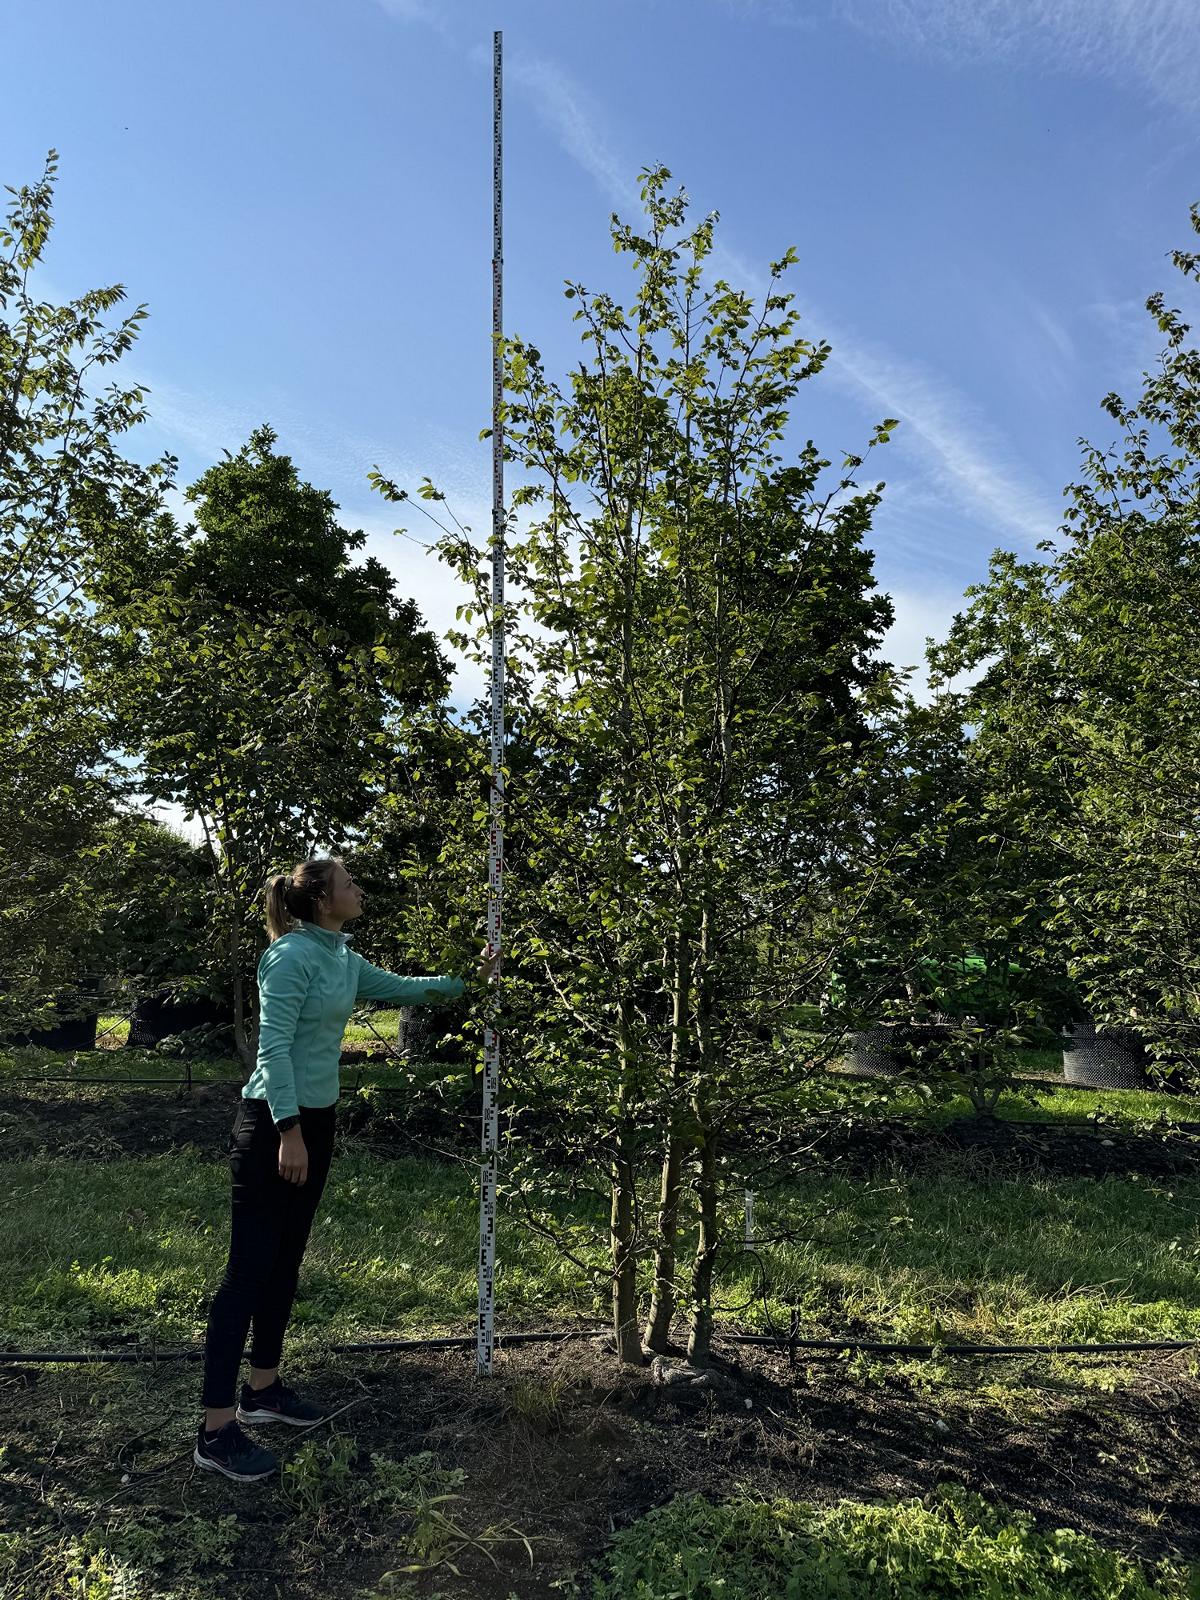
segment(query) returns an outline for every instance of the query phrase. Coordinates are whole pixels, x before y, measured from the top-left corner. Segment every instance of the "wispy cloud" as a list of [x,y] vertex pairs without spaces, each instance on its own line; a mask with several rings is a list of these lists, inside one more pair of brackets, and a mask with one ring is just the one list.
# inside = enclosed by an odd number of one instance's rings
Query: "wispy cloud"
[[[1057,506],[1039,487],[1027,481],[1011,450],[944,378],[915,362],[835,328],[829,319],[804,298],[807,319],[834,346],[834,356],[826,370],[832,380],[870,400],[876,410],[900,418],[944,490],[988,517],[989,521],[1033,544],[1049,535],[1061,520]],[[615,204],[638,208],[636,188],[624,176],[625,168],[603,132],[598,113],[568,75],[550,62],[525,60],[516,74],[518,84],[529,95],[561,144]],[[767,287],[765,277],[722,241],[713,252],[713,268],[743,284],[761,298]]]
[[562,69],[543,59],[519,54],[507,65],[507,75],[513,84],[528,95],[538,113],[564,150],[596,183],[614,205],[636,210],[640,208],[637,186],[630,180],[630,164],[621,161],[601,131],[598,110],[591,98]]
[[[1030,547],[1051,535],[1062,520],[1055,498],[1029,479],[1011,446],[945,378],[919,363],[836,327],[806,296],[801,296],[808,323],[833,345],[834,355],[826,370],[831,382],[869,402],[875,419],[889,414],[900,418],[904,428],[895,436],[900,451],[915,459],[929,486],[940,496],[943,528],[947,501],[962,508],[976,524],[980,518]],[[634,214],[640,206],[635,186],[624,176],[628,169],[605,134],[600,109],[560,67],[544,60],[523,58],[512,75],[567,152],[617,207]],[[767,287],[766,277],[721,240],[713,251],[712,267],[761,298]],[[938,545],[917,533],[910,504],[903,544],[915,560],[937,559]],[[1069,337],[1046,313],[1044,334],[1060,351],[1070,344]],[[959,524],[959,545],[967,543]]]
[[897,417],[916,441],[932,472],[946,491],[975,510],[983,512],[991,523],[1033,545],[1052,534],[1062,517],[1055,502],[1026,476],[1013,451],[970,401],[941,376],[913,361],[831,330],[827,321],[821,324],[835,352],[826,370],[831,379],[870,399],[880,411]]
[[837,14],[870,37],[959,64],[1009,59],[1040,71],[1057,70],[1119,82],[1136,81],[1150,96],[1194,117],[1200,98],[1200,29],[1195,0],[836,0]]
[[[914,444],[938,487],[957,502],[986,515],[989,521],[1033,544],[1052,533],[1061,518],[1051,498],[1026,477],[1012,450],[972,403],[944,377],[920,363],[849,332],[802,293],[798,296],[813,336],[829,341],[834,352],[823,374],[843,390],[869,400],[878,421],[885,415],[898,417],[903,427],[894,437],[903,450]],[[761,298],[768,288],[765,275],[722,242],[713,251],[714,266]]]
[[431,27],[444,38],[450,38],[450,19],[447,13],[446,0],[376,0],[377,4],[394,20],[405,23],[417,23]]
[[1123,382],[1139,377],[1143,371],[1153,369],[1167,340],[1145,307],[1144,299],[1125,298],[1117,301],[1095,301],[1084,306],[1081,310],[1103,330],[1103,336],[1121,370]]
[[182,459],[189,454],[201,459],[204,466],[221,459],[224,448],[236,453],[254,427],[268,419],[274,402],[264,399],[259,410],[247,400],[231,404],[206,391],[185,388],[150,373],[142,366],[129,371],[129,381],[146,387],[147,431],[161,436]]
[[1040,303],[1034,302],[1032,306],[1032,315],[1048,341],[1053,345],[1062,359],[1066,361],[1074,360],[1075,352],[1074,344],[1069,334],[1060,321],[1056,318]]

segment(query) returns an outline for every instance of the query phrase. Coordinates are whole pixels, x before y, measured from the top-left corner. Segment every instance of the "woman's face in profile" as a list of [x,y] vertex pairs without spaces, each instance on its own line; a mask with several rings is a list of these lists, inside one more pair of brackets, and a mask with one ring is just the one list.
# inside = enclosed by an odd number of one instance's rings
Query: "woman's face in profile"
[[352,875],[340,864],[335,864],[330,887],[322,903],[322,908],[326,916],[335,921],[349,921],[361,915],[365,897],[363,891],[355,882]]

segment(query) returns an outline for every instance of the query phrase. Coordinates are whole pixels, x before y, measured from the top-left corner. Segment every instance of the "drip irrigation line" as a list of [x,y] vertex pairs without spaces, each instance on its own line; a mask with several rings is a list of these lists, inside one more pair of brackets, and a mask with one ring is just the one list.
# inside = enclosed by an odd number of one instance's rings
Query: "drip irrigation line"
[[[823,1353],[832,1359],[862,1352],[895,1357],[973,1358],[1068,1354],[1100,1356],[1121,1353],[1179,1352],[1200,1347],[1200,1339],[1165,1341],[1121,1341],[1097,1343],[995,1344],[953,1344],[905,1343],[856,1339],[804,1339],[789,1335],[763,1335],[713,1332],[713,1343],[770,1347],[786,1352]],[[137,1350],[75,1352],[43,1351],[0,1351],[0,1365],[43,1364],[140,1363],[180,1360],[203,1360],[204,1347],[173,1351]],[[332,1353],[380,1353],[413,1350],[475,1348],[476,1336],[472,1335],[354,1342],[325,1346]],[[612,1329],[603,1328],[503,1333],[494,1335],[499,1346],[604,1338]]]
[[97,1084],[115,1087],[151,1085],[181,1087],[207,1087],[214,1083],[233,1082],[237,1080],[192,1080],[190,1085],[185,1078],[132,1078],[120,1079],[85,1077],[75,1075],[15,1078],[0,1077],[0,1086],[58,1083],[85,1084]]
[[[227,1084],[242,1087],[244,1081],[232,1078],[200,1079],[193,1077],[190,1082],[185,1077],[159,1078],[100,1078],[66,1075],[14,1078],[0,1076],[0,1087],[13,1084],[80,1083],[100,1084],[116,1087],[131,1085],[152,1085],[195,1088],[211,1087]],[[365,1084],[357,1085],[347,1093],[353,1094],[359,1086],[377,1088],[384,1092],[398,1092],[411,1086],[405,1084],[377,1083],[369,1081]]]
[[1071,1354],[1102,1355],[1112,1353],[1153,1352],[1175,1352],[1200,1347],[1200,1339],[1169,1341],[1123,1341],[1087,1344],[910,1344],[848,1339],[807,1340],[796,1338],[777,1339],[769,1335],[714,1335],[714,1341],[773,1346],[784,1350],[850,1353],[867,1351],[891,1356],[987,1357],[1032,1354]]
[[[204,1346],[176,1351],[134,1350],[81,1352],[76,1353],[0,1351],[0,1365],[21,1363],[80,1364],[99,1362],[121,1362],[134,1363],[176,1360],[203,1360]],[[325,1346],[332,1353],[356,1353],[435,1349],[476,1348],[476,1334],[466,1336],[454,1336],[355,1342]],[[535,1332],[495,1333],[497,1344],[546,1343],[601,1337],[611,1330],[605,1328]]]

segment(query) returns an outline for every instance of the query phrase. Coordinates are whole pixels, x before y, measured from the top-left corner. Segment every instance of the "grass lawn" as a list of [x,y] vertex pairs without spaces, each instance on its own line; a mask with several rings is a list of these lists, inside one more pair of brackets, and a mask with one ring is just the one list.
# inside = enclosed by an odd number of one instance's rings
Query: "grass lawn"
[[[1200,1180],[1048,1179],[980,1174],[964,1159],[932,1173],[883,1169],[869,1181],[814,1175],[755,1201],[758,1236],[789,1235],[763,1248],[771,1285],[767,1308],[759,1297],[760,1271],[754,1256],[734,1253],[719,1303],[747,1332],[787,1324],[791,1304],[800,1307],[802,1335],[929,1341],[1066,1342],[1200,1337]],[[87,1346],[97,1337],[133,1332],[169,1345],[201,1338],[207,1297],[223,1269],[228,1240],[228,1175],[221,1160],[190,1150],[123,1162],[37,1160],[0,1164],[0,1184],[21,1199],[0,1216],[0,1338],[8,1348]],[[296,1339],[344,1340],[396,1333],[466,1331],[474,1315],[477,1202],[471,1175],[447,1163],[370,1155],[349,1142],[338,1152],[308,1248],[292,1328]],[[498,1235],[497,1315],[519,1319],[600,1318],[607,1313],[583,1272],[542,1239],[503,1220]],[[596,1205],[559,1215],[576,1255],[602,1270],[605,1213]],[[740,1236],[740,1193],[735,1189],[725,1220],[731,1236]],[[694,1237],[684,1236],[683,1259],[694,1249]]]
[[[199,1363],[0,1366],[0,1600],[175,1600],[245,1594],[372,1600],[385,1595],[602,1600],[772,1596],[860,1596],[1184,1600],[1180,1563],[1200,1558],[1200,1380],[1195,1356],[821,1363],[758,1347],[718,1346],[729,1388],[691,1408],[589,1344],[499,1347],[494,1378],[476,1378],[471,1351],[333,1354],[330,1344],[473,1328],[478,1205],[471,1167],[389,1151],[383,1114],[367,1138],[343,1128],[306,1257],[283,1365],[289,1381],[349,1409],[313,1432],[261,1438],[281,1456],[281,1474],[255,1486],[197,1474],[190,1453],[198,1411]],[[766,1332],[799,1311],[801,1336],[1033,1343],[1200,1337],[1200,1169],[1155,1178],[1132,1169],[1091,1176],[1014,1169],[966,1150],[913,1164],[887,1159],[868,1170],[797,1170],[755,1197],[756,1253],[734,1250],[720,1288],[719,1326]],[[76,1147],[0,1162],[0,1182],[15,1201],[0,1211],[0,1347],[15,1349],[198,1348],[228,1247],[228,1176],[220,1137],[128,1158],[90,1159]],[[604,1269],[604,1207],[593,1201],[557,1211],[580,1266],[517,1225],[501,1194],[496,1308],[501,1329],[605,1322],[607,1305],[585,1268]],[[24,1051],[0,1060],[0,1134],[87,1096],[97,1116],[133,1115],[174,1090],[17,1085],[38,1057],[44,1074],[67,1060]],[[1114,1127],[1138,1129],[1187,1114],[1180,1098],[1041,1090],[1003,1109],[1053,1126],[1101,1111]],[[243,1074],[227,1061],[195,1070],[216,1129]],[[817,1097],[825,1108],[874,1097],[879,1085],[825,1078]],[[988,1501],[970,1527],[945,1524],[957,1486]],[[732,1242],[742,1237],[740,1178],[732,1172],[724,1222]],[[919,1097],[893,1087],[878,1114],[918,1118]],[[140,1051],[129,1062],[133,1077],[175,1064]],[[975,1563],[944,1564],[957,1539]]]

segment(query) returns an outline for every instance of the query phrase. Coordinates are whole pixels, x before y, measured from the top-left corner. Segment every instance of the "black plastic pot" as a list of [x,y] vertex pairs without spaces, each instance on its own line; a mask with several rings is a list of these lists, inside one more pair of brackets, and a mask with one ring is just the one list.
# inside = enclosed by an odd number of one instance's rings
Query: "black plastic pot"
[[137,1002],[130,1015],[130,1025],[126,1046],[132,1048],[151,1048],[165,1038],[199,1028],[219,1028],[233,1030],[233,1004],[206,996],[176,998],[170,990],[145,997]]
[[1064,1041],[1063,1064],[1065,1081],[1075,1085],[1105,1089],[1140,1089],[1150,1087],[1147,1073],[1148,1053],[1135,1030],[1119,1027],[1098,1030],[1096,1024],[1088,1019],[1065,1024],[1062,1031]]
[[[95,1050],[99,1010],[98,1003],[96,1009],[81,1017],[65,1017],[49,1028],[9,1035],[3,1042],[17,1046],[32,1046],[54,1050]],[[79,979],[75,991],[60,994],[55,1001],[55,1011],[60,1017],[83,997],[90,999],[99,994],[99,979],[93,976]]]
[[902,1058],[896,1049],[895,1025],[884,1025],[852,1033],[850,1037],[850,1047],[846,1062],[847,1069],[852,1075],[864,1077],[887,1077],[899,1074],[903,1066]]
[[953,1033],[953,1025],[947,1020],[937,1020],[924,1023],[897,1023],[885,1024],[850,1035],[851,1048],[846,1065],[853,1075],[868,1077],[894,1076],[904,1071],[906,1066],[915,1063],[915,1050],[925,1044],[948,1038]]
[[465,1059],[463,1047],[451,1040],[443,1044],[437,1041],[454,1026],[444,1005],[422,1005],[400,1009],[397,1036],[397,1046],[401,1054],[412,1060],[431,1060],[451,1064],[460,1062]]

